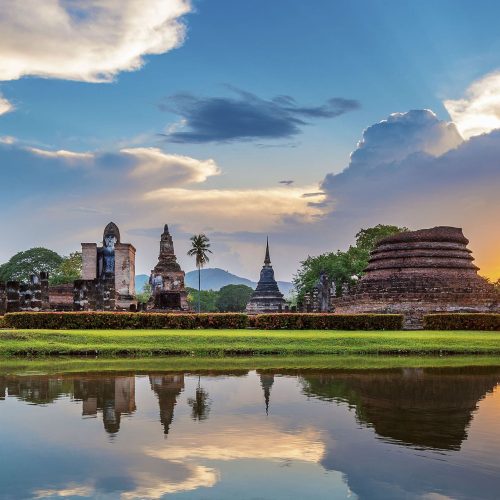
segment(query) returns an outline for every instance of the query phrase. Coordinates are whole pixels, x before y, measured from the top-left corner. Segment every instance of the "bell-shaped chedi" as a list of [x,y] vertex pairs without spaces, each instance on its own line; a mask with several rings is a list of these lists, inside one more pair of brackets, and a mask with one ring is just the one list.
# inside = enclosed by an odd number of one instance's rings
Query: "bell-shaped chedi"
[[268,313],[281,312],[286,302],[282,294],[274,277],[274,272],[271,263],[269,248],[269,243],[267,240],[265,257],[258,284],[251,297],[246,309],[247,313]]
[[185,274],[177,261],[174,249],[172,237],[167,224],[165,224],[160,243],[160,252],[157,264],[151,272],[150,279],[150,284],[152,288],[152,302],[149,309],[159,310],[172,311],[182,311],[190,309],[187,302],[187,293],[184,282]]
[[424,314],[436,312],[499,312],[499,294],[489,282],[477,274],[478,267],[473,264],[472,252],[467,248],[469,242],[460,228],[441,226],[428,229],[404,232],[380,240],[372,252],[364,275],[359,282],[341,297],[334,298],[332,302],[336,313],[356,313],[363,312],[404,314],[406,328],[420,328]]

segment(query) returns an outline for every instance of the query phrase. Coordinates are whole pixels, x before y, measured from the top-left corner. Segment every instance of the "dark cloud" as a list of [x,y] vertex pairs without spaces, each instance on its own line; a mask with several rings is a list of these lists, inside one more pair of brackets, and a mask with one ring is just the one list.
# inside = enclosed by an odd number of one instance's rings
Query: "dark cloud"
[[291,96],[279,96],[269,100],[262,99],[253,94],[232,88],[236,97],[197,97],[190,94],[178,94],[171,97],[160,105],[160,109],[178,114],[186,121],[187,131],[175,131],[165,135],[168,141],[179,143],[195,143],[245,141],[260,139],[281,139],[293,137],[301,133],[302,127],[308,124],[307,119],[333,118],[359,108],[359,102],[351,99],[333,98],[318,106],[299,106]]
[[289,186],[293,184],[296,181],[292,180],[280,180],[279,183],[282,184]]

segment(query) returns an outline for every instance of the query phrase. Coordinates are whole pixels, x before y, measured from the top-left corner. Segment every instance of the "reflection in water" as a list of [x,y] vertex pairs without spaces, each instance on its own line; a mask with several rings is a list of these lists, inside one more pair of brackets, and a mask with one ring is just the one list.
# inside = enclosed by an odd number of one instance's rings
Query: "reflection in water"
[[[193,375],[182,373],[150,373],[145,376],[127,373],[0,376],[0,458],[5,465],[0,471],[1,498],[78,498],[102,496],[108,498],[160,498],[182,493],[194,498],[430,498],[496,498],[500,483],[500,433],[496,425],[500,412],[500,391],[493,391],[500,380],[500,367],[440,369],[293,371],[266,371]],[[87,418],[101,415],[106,432],[116,437],[104,441]],[[72,411],[76,404],[81,406],[80,418]],[[46,460],[39,460],[36,450],[43,450]]]
[[458,450],[467,435],[466,431],[478,402],[495,387],[499,379],[498,369],[477,369],[473,370],[406,369],[394,371],[364,372],[348,372],[302,377],[305,394],[329,400],[344,401],[356,408],[356,415],[360,422],[372,426],[380,437],[387,438],[411,445],[447,450]]

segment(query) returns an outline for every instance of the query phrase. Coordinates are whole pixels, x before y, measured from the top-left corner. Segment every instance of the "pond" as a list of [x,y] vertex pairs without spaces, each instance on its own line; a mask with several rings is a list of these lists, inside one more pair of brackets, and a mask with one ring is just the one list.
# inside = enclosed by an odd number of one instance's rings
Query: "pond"
[[229,371],[212,370],[200,372],[123,370],[116,372],[90,371],[44,374],[37,370],[0,373],[0,498],[50,498],[157,499],[161,498],[230,499],[352,498],[434,500],[472,498],[498,499],[500,486],[500,365],[487,367],[305,370],[237,369]]

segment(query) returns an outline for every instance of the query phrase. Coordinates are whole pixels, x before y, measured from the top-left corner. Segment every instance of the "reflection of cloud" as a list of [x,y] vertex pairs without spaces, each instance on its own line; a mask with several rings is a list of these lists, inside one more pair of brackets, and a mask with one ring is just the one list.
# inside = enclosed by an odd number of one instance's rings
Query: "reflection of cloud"
[[70,497],[74,496],[83,497],[88,497],[92,496],[95,492],[95,488],[91,486],[86,486],[73,484],[61,489],[43,489],[37,490],[33,492],[34,498],[39,499],[54,497]]
[[489,132],[500,127],[500,72],[494,72],[474,82],[467,90],[463,98],[455,100],[445,100],[444,105],[463,137],[467,138]]
[[3,6],[0,18],[0,80],[14,80],[26,75],[93,82],[109,81],[119,72],[139,69],[143,64],[143,57],[148,54],[159,54],[169,51],[182,43],[184,36],[184,25],[178,20],[191,10],[188,0],[150,0],[146,3],[142,0],[89,0],[85,2],[62,2],[58,0],[24,0],[20,1],[9,1]]
[[271,100],[265,100],[250,93],[232,88],[238,96],[233,98],[221,97],[200,98],[189,94],[179,94],[171,97],[159,107],[163,110],[175,112],[183,117],[182,125],[189,129],[179,131],[175,128],[167,131],[166,137],[170,142],[187,143],[224,142],[237,140],[272,139],[288,138],[300,133],[303,126],[307,125],[305,119],[332,118],[359,108],[359,103],[355,100],[340,98],[333,98],[321,105],[308,107],[299,105],[290,96],[278,96]]
[[222,433],[212,433],[202,436],[191,436],[189,445],[172,445],[160,450],[150,449],[146,451],[148,455],[166,460],[177,460],[182,461],[195,459],[224,460],[222,461],[247,459],[276,460],[294,460],[317,463],[321,460],[324,454],[325,446],[318,431],[310,428],[290,434],[271,426],[252,429],[251,424],[243,429],[226,425],[226,430]]
[[196,490],[201,487],[212,487],[218,482],[218,475],[216,471],[207,467],[198,465],[194,466],[186,465],[190,470],[190,477],[183,481],[176,483],[167,481],[152,474],[146,472],[133,474],[137,486],[133,491],[123,492],[120,497],[125,500],[142,499],[158,499],[167,494],[177,493]]

